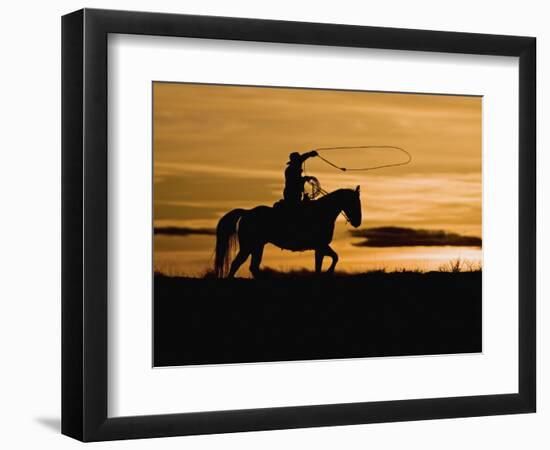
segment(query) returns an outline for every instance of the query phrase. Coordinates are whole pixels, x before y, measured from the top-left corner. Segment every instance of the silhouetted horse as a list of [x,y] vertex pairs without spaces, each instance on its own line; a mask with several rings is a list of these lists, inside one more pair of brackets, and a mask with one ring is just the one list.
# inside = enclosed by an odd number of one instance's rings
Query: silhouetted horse
[[[276,207],[259,206],[249,210],[235,209],[223,216],[218,223],[215,260],[215,272],[218,277],[233,277],[239,268],[251,254],[250,271],[254,276],[258,275],[265,243],[271,243],[283,249],[295,251],[315,250],[315,272],[320,274],[324,256],[331,256],[332,263],[327,272],[332,274],[339,257],[330,246],[333,236],[335,220],[343,211],[354,228],[360,226],[362,218],[359,186],[355,189],[339,189],[315,201],[307,201],[298,207],[291,207],[283,205]],[[239,251],[233,262],[230,264],[231,254],[236,245],[238,235]]]

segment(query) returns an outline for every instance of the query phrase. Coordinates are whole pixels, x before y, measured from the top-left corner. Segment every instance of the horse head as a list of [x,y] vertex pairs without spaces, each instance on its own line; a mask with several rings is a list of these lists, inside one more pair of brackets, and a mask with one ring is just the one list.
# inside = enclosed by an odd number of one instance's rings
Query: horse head
[[360,227],[362,219],[362,214],[360,198],[360,186],[358,185],[355,190],[349,190],[350,194],[346,203],[343,208],[344,212],[349,219],[351,225],[355,228]]

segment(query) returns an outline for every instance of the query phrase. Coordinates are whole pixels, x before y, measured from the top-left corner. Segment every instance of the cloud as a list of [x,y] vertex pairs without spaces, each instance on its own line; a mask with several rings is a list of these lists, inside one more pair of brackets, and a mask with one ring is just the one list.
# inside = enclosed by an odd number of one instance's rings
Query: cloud
[[194,235],[216,235],[216,230],[209,228],[199,228],[181,227],[170,226],[166,227],[154,227],[154,234],[157,235],[185,236]]
[[441,230],[429,230],[387,226],[381,227],[350,231],[352,237],[363,238],[363,240],[352,245],[364,247],[394,247],[417,246],[454,246],[481,247],[482,243],[482,239],[474,236],[466,236],[448,232]]

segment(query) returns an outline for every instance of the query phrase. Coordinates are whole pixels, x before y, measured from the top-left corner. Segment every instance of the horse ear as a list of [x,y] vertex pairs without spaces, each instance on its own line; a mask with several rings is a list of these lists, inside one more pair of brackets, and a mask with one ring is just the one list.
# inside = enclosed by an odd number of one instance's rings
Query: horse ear
[[354,190],[358,193],[360,193],[360,185],[357,185],[356,189]]

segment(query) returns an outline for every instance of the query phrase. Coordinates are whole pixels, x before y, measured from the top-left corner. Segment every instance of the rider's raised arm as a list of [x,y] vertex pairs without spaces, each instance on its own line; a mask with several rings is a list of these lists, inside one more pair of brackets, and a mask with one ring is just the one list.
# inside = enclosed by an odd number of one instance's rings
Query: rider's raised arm
[[308,152],[300,155],[301,161],[302,163],[309,158],[312,157],[318,156],[318,155],[317,151],[313,150],[313,151]]

